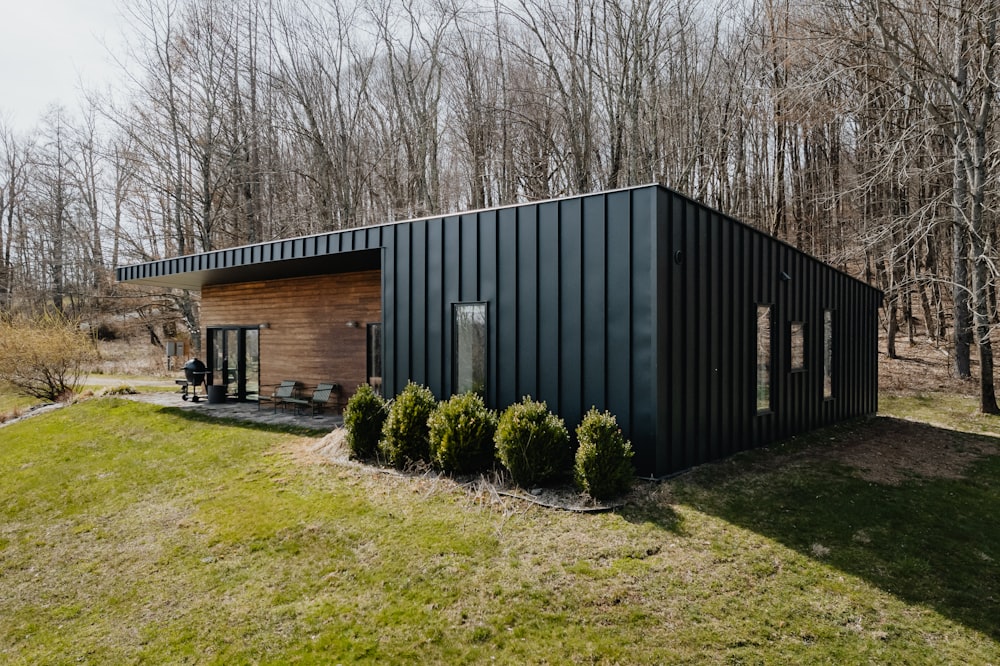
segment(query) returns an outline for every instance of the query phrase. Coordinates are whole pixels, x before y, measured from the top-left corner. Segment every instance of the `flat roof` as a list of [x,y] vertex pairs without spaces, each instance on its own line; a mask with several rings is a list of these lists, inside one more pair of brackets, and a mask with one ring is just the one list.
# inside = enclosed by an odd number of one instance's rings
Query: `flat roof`
[[454,217],[573,199],[662,186],[655,183],[596,192],[459,212],[438,214],[368,226],[217,250],[148,262],[116,268],[116,279],[155,287],[200,290],[205,286],[375,269],[381,266],[382,233],[386,228],[418,221]]

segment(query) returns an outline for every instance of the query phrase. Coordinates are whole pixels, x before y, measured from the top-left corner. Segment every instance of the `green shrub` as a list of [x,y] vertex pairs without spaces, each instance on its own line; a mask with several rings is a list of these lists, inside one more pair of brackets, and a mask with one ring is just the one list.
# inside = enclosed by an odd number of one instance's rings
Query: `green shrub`
[[509,471],[514,482],[523,487],[531,487],[555,479],[569,471],[572,460],[569,434],[562,419],[551,413],[544,402],[535,402],[528,395],[521,402],[510,406],[500,416],[495,437],[497,456],[505,468]]
[[352,456],[359,459],[369,459],[374,457],[377,452],[383,426],[387,416],[387,406],[382,397],[368,384],[362,384],[348,401],[344,416],[344,423],[346,431],[346,442]]
[[579,488],[599,500],[609,499],[624,493],[630,489],[634,475],[632,464],[633,451],[630,442],[625,440],[614,416],[606,411],[602,413],[593,408],[584,417],[576,431],[579,446],[576,453],[574,472],[575,480]]
[[428,418],[431,462],[437,467],[451,474],[466,474],[485,470],[492,465],[494,458],[494,447],[493,440],[497,424],[497,418],[494,412],[487,408],[481,396],[473,392],[452,396],[449,400],[441,402]]
[[391,464],[402,469],[408,464],[422,461],[429,462],[428,418],[438,403],[429,389],[410,381],[392,403],[382,430],[382,439],[379,445],[380,451]]

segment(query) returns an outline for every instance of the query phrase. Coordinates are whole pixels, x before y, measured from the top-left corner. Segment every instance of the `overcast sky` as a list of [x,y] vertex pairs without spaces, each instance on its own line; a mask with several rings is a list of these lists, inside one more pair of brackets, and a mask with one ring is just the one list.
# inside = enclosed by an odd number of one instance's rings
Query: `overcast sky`
[[119,80],[122,76],[108,54],[105,42],[115,51],[120,51],[121,22],[116,0],[0,0],[0,114],[16,131],[25,132],[33,128],[49,104],[60,103],[74,114],[82,97],[80,90],[81,81],[88,86],[102,88]]

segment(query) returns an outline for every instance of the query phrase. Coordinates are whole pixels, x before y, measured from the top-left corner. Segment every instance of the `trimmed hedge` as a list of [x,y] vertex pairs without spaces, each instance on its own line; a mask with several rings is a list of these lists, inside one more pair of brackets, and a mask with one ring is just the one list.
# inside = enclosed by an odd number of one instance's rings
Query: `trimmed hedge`
[[584,417],[576,431],[579,446],[575,457],[574,476],[577,486],[597,500],[609,499],[627,492],[631,487],[634,476],[632,464],[633,451],[630,442],[625,440],[614,416],[607,412],[599,412],[593,407]]
[[568,432],[562,419],[550,412],[545,402],[537,402],[527,396],[521,402],[511,405],[500,416],[495,437],[497,456],[505,468],[509,471],[514,482],[523,487],[532,487],[557,478],[569,472],[572,462],[572,450]]
[[446,401],[441,402],[431,414],[428,420],[431,463],[440,469],[453,474],[467,474],[487,470],[494,462],[494,447],[493,440],[497,424],[497,418],[494,412],[487,408],[481,396],[472,392],[453,396]]
[[352,456],[359,459],[371,459],[376,455],[384,423],[387,417],[387,407],[383,398],[368,384],[361,384],[348,402],[345,410],[344,421],[346,432],[346,442]]
[[428,418],[437,405],[436,399],[428,388],[411,381],[393,401],[382,429],[382,438],[379,444],[379,450],[388,462],[398,468],[403,468],[409,464],[429,461]]

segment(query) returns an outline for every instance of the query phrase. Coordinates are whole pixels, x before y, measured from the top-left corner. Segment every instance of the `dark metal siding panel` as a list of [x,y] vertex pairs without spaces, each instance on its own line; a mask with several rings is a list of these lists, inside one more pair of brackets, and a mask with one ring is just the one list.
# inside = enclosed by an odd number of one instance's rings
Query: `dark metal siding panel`
[[468,214],[461,217],[459,222],[460,246],[459,254],[460,270],[459,295],[457,300],[467,302],[480,301],[479,290],[479,254],[480,250],[479,239],[478,214]]
[[396,376],[403,386],[411,379],[419,381],[419,378],[414,376],[411,361],[413,350],[412,304],[413,294],[412,290],[413,278],[411,257],[412,251],[412,225],[400,225],[396,231],[396,247],[394,268],[395,274],[395,300],[394,307],[391,311],[395,324],[395,333],[396,337],[394,365]]
[[720,246],[718,261],[718,290],[720,294],[718,306],[720,331],[718,337],[718,364],[714,370],[717,383],[714,393],[718,396],[717,413],[715,421],[718,425],[719,456],[727,456],[733,454],[733,425],[735,417],[732,387],[736,382],[735,372],[734,349],[739,339],[733,307],[739,300],[736,287],[732,280],[735,260],[733,249],[733,238],[735,231],[735,225],[729,224],[713,212],[713,226],[717,228]]
[[523,397],[519,394],[517,365],[518,343],[518,277],[519,273],[518,256],[518,229],[516,209],[500,210],[497,228],[497,290],[495,319],[497,335],[495,342],[498,360],[497,375],[497,406],[509,405]]
[[630,327],[631,373],[630,392],[631,422],[629,436],[633,443],[636,467],[649,474],[657,467],[656,433],[657,394],[656,317],[656,259],[654,190],[641,190],[631,193],[630,237],[631,249],[630,265],[631,281]]
[[701,289],[704,283],[704,267],[699,229],[698,209],[693,202],[685,202],[683,215],[685,228],[684,241],[686,261],[686,282],[683,295],[684,311],[681,319],[686,331],[686,351],[682,380],[688,385],[681,387],[686,396],[684,413],[685,427],[684,437],[685,449],[685,466],[691,466],[700,463],[703,459],[701,411],[702,407],[700,390],[706,378],[700,374],[700,359],[703,352],[703,326],[700,315],[705,311],[700,306],[703,296]]
[[653,272],[655,283],[654,305],[655,311],[655,350],[656,363],[653,405],[656,410],[654,443],[655,451],[655,463],[648,473],[655,477],[669,474],[671,467],[672,443],[671,435],[672,425],[671,421],[673,396],[670,391],[670,378],[673,373],[671,351],[673,339],[670,315],[672,279],[674,263],[671,250],[672,233],[669,192],[657,187],[655,191],[655,202],[651,217],[654,225],[654,242],[650,244],[654,259]]
[[703,438],[705,449],[702,455],[702,460],[712,460],[722,456],[719,416],[721,386],[719,379],[722,336],[726,332],[721,328],[722,318],[721,313],[723,301],[726,297],[722,291],[719,277],[721,258],[721,240],[718,227],[719,221],[715,213],[708,209],[703,209],[700,215],[699,228],[702,233],[704,258],[703,294],[700,304],[707,316],[707,324],[701,329],[706,345],[701,359],[704,382],[702,393],[702,403],[699,410],[702,415]]
[[497,306],[498,264],[498,232],[496,211],[484,211],[479,216],[479,282],[478,299],[487,303],[488,338],[487,343],[487,377],[486,400],[488,405],[495,406],[499,388],[498,370],[500,366],[496,343],[498,335]]
[[425,309],[426,315],[426,374],[420,381],[441,391],[444,379],[443,370],[445,363],[445,338],[443,326],[443,312],[446,308],[444,286],[445,273],[444,219],[436,218],[427,221],[427,256],[426,301]]
[[441,326],[443,343],[440,385],[436,388],[432,386],[435,395],[441,396],[450,395],[452,391],[452,304],[461,301],[461,286],[463,261],[461,237],[462,233],[461,218],[457,216],[449,216],[444,219],[443,253],[444,257],[442,290],[444,302],[442,310],[438,314]]
[[538,327],[537,283],[538,279],[538,251],[537,206],[529,205],[517,209],[518,276],[517,287],[517,331],[518,344],[516,354],[518,374],[517,391],[519,396],[531,395],[537,398],[539,394],[538,381],[537,331]]
[[538,257],[537,270],[537,282],[538,312],[536,345],[538,350],[538,363],[545,369],[537,375],[538,397],[546,402],[551,410],[559,414],[563,413],[564,405],[559,390],[559,372],[561,333],[560,320],[560,237],[559,202],[549,202],[537,206]]
[[670,291],[670,350],[671,362],[669,407],[671,428],[670,445],[670,466],[672,470],[683,469],[689,465],[687,455],[687,409],[688,394],[685,376],[688,351],[686,299],[687,274],[691,260],[686,241],[688,224],[685,201],[671,194],[669,200],[671,239],[671,246],[674,262],[671,268],[672,279]]
[[397,375],[395,361],[400,343],[396,325],[396,302],[397,282],[396,249],[397,245],[396,236],[397,229],[393,228],[383,239],[382,276],[382,307],[383,329],[382,341],[383,347],[383,394],[387,397],[392,397],[399,393],[405,383],[405,378],[401,378]]
[[568,424],[578,423],[589,406],[584,403],[582,368],[584,364],[583,347],[584,326],[583,315],[583,289],[584,283],[582,205],[581,199],[571,199],[560,204],[559,255],[559,272],[558,281],[561,286],[558,302],[559,326],[561,333],[558,349],[559,367],[558,375],[560,402],[563,408],[562,415]]
[[428,357],[427,320],[432,315],[428,310],[428,296],[427,283],[430,272],[428,268],[427,224],[425,220],[415,222],[411,225],[410,240],[412,247],[410,257],[412,276],[411,282],[410,315],[410,376],[425,384],[428,373],[427,355]]
[[582,368],[583,404],[588,407],[606,404],[607,398],[606,365],[605,361],[607,350],[606,328],[608,299],[607,280],[606,203],[603,195],[584,198],[582,212],[583,260],[584,268],[581,281],[583,298],[582,348],[585,361]]
[[606,408],[616,416],[619,424],[626,433],[632,432],[631,398],[632,380],[631,371],[631,277],[631,198],[628,192],[615,192],[607,195],[606,221],[607,265],[607,317],[605,325],[608,345],[606,359],[607,395]]
[[733,311],[736,322],[736,336],[734,342],[735,355],[734,404],[734,442],[732,448],[734,452],[744,450],[753,445],[753,423],[755,416],[756,346],[755,342],[756,328],[756,303],[754,302],[753,283],[751,279],[752,235],[745,227],[740,226],[736,228],[736,245],[734,253],[738,259],[734,269],[735,293],[738,297],[733,304]]

